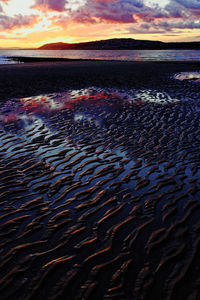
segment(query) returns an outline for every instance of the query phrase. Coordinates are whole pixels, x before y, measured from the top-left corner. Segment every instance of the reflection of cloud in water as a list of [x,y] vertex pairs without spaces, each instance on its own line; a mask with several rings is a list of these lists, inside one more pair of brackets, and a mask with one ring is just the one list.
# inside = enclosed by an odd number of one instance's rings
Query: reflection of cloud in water
[[159,104],[163,104],[174,103],[180,100],[176,99],[177,98],[172,98],[166,93],[154,90],[142,90],[140,91],[136,91],[131,100],[132,100],[133,104],[137,101],[139,104],[139,101],[144,103],[145,102],[149,103],[150,102]]
[[35,113],[44,113],[56,111],[64,109],[68,107],[68,104],[72,102],[70,98],[68,93],[63,93],[62,97],[58,94],[57,96],[53,95],[49,95],[41,96],[26,98],[20,100],[22,104],[22,105],[21,109],[28,112]]
[[138,105],[144,103],[152,102],[160,104],[165,104],[174,102],[178,99],[173,99],[166,93],[153,90],[123,90],[105,89],[103,90],[99,88],[91,87],[92,88],[77,90],[73,90],[66,92],[24,98],[6,102],[0,109],[0,121],[3,125],[15,123],[16,129],[22,128],[33,122],[37,119],[42,119],[46,123],[50,122],[50,117],[58,113],[62,113],[62,117],[66,117],[68,109],[73,112],[73,121],[84,121],[93,122],[97,126],[101,126],[101,118],[99,118],[97,111],[99,107],[103,105],[105,110],[112,113],[122,105],[126,104],[133,105]]
[[184,80],[192,80],[198,82],[200,82],[200,72],[182,72],[180,73],[175,75],[174,77],[175,79],[183,81]]
[[95,107],[99,107],[104,104],[106,110],[106,102],[109,101],[109,107],[111,107],[113,100],[120,101],[123,99],[116,93],[101,90],[93,88],[89,89],[78,90],[61,93],[38,96],[31,97],[19,99],[15,99],[12,101],[8,101],[4,104],[2,106],[0,110],[0,123],[4,126],[11,124],[15,124],[15,129],[19,129],[24,127],[28,125],[28,123],[33,123],[37,119],[42,119],[46,123],[50,122],[51,117],[56,116],[62,115],[63,118],[67,117],[67,113],[70,112],[74,121],[86,120],[89,122],[94,122],[98,125],[100,125],[98,115],[95,116]]

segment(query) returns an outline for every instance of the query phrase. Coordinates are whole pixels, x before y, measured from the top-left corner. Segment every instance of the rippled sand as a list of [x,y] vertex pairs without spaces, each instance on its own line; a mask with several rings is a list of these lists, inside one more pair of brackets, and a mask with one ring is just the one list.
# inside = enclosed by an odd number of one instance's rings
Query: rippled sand
[[200,120],[199,99],[184,97],[184,93],[180,96],[170,96],[165,90],[145,89],[117,90],[92,87],[80,90],[69,90],[65,92],[11,100],[3,102],[0,109],[0,198],[1,202],[0,221],[1,253],[0,268],[0,287],[2,299],[132,299],[197,299],[199,293],[200,201]]

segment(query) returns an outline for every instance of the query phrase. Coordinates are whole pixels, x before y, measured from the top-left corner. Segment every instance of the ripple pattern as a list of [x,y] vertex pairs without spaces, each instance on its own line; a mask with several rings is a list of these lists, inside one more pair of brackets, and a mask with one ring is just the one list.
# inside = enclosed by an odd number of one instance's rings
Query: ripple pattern
[[107,91],[91,89],[9,101],[2,105],[0,119],[0,209],[0,289],[2,299],[125,299],[198,299],[200,278],[199,273],[200,224],[199,220],[200,204],[200,117],[197,103],[170,101],[165,93],[162,101],[148,101]]

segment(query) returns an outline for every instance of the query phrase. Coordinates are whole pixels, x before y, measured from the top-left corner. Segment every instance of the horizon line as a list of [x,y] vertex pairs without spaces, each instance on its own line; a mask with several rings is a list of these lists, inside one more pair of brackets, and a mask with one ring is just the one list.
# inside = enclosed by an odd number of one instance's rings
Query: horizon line
[[70,42],[72,43],[65,42],[59,41],[61,42],[48,42],[44,43],[37,47],[0,47],[0,50],[37,50],[41,47],[45,45],[58,44],[76,45],[79,44],[85,44],[93,42],[107,41],[112,40],[127,40],[144,41],[159,42],[165,44],[185,44],[196,43],[200,42],[200,40],[196,41],[179,41],[167,42],[158,40],[144,39],[126,38],[107,38],[109,39],[92,40],[84,42]]

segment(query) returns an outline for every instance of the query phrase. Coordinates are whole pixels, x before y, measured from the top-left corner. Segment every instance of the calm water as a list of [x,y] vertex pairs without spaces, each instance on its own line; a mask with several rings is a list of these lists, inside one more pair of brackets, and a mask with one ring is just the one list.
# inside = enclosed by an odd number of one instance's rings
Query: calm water
[[16,63],[10,58],[13,56],[41,57],[65,58],[78,59],[87,59],[110,60],[133,61],[200,61],[200,50],[5,50],[0,50],[0,64]]

